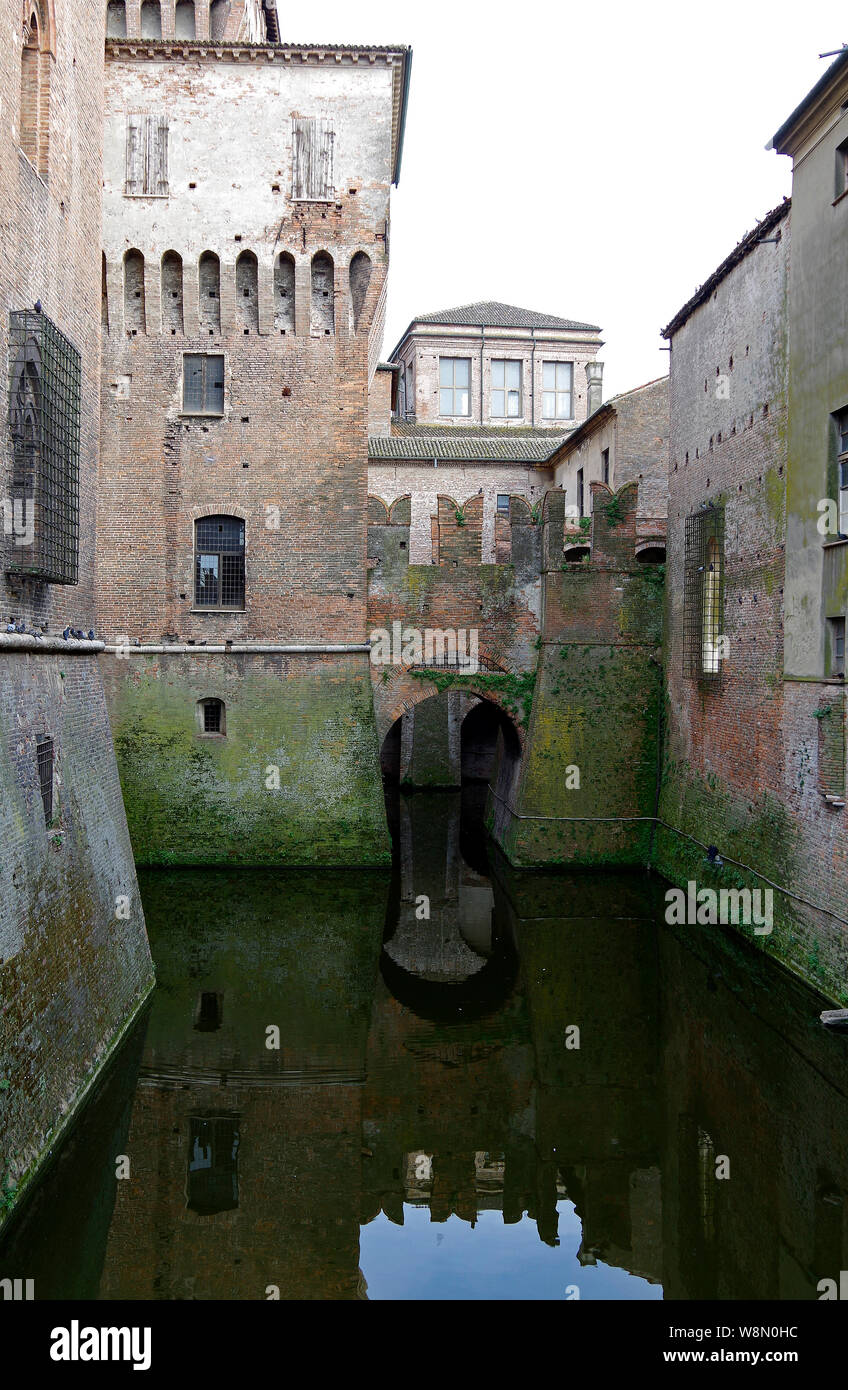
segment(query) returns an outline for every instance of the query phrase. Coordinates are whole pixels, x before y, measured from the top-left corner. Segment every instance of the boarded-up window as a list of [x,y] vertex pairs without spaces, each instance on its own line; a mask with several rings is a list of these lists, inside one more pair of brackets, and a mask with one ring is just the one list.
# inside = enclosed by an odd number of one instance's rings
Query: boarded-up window
[[223,355],[184,354],[183,398],[183,413],[188,414],[224,415],[224,359]]
[[334,173],[333,169],[334,135],[332,122],[319,118],[304,119],[294,118],[292,124],[292,199],[331,201],[334,195]]
[[126,175],[125,196],[150,196],[167,197],[169,193],[168,168],[168,119],[165,115],[135,114],[127,116],[126,144]]
[[843,700],[841,691],[831,702],[822,704],[816,712],[818,723],[818,788],[824,795],[841,798],[845,795],[845,726]]

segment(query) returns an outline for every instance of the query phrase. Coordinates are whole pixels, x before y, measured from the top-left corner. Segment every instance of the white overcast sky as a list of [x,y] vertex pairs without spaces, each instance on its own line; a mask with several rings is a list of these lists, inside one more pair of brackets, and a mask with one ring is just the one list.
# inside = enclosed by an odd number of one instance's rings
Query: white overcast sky
[[289,33],[291,14],[280,8],[285,40],[410,44],[413,49],[412,79],[400,184],[393,194],[389,307],[384,356],[415,315],[488,298],[601,325],[605,396],[633,387],[668,371],[659,331],[758,219],[791,192],[790,161],[763,147],[832,60],[817,56],[848,41],[848,8],[835,0],[679,3],[526,0],[482,5],[446,0],[403,5],[394,0],[327,0]]

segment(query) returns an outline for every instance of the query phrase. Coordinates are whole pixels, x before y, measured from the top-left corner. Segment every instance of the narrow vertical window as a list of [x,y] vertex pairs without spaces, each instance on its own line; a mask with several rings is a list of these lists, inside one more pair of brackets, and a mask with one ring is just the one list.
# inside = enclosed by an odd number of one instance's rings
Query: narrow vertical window
[[605,484],[609,484],[610,478],[610,452],[609,448],[602,450],[602,480]]
[[210,335],[220,331],[221,326],[220,303],[220,261],[215,253],[208,251],[201,255],[199,263],[199,318],[201,330],[208,331]]
[[195,607],[243,610],[245,599],[245,522],[236,517],[218,515],[198,519],[195,524]]
[[829,669],[828,674],[833,677],[843,676],[845,671],[845,618],[843,617],[833,618],[827,620],[829,652]]
[[582,468],[577,471],[576,483],[577,489],[577,500],[578,514],[581,518],[584,514],[584,471]]
[[258,264],[256,255],[252,251],[246,250],[239,255],[236,264],[236,323],[246,335],[252,332],[257,333],[259,328],[258,313]]
[[282,334],[295,332],[295,267],[293,257],[287,253],[281,253],[277,259],[274,270],[274,287],[275,329]]
[[170,331],[171,335],[183,334],[184,324],[183,293],[183,264],[180,255],[174,251],[167,251],[162,259],[161,290],[162,327],[165,332]]
[[836,415],[837,439],[837,460],[839,503],[839,533],[843,536],[848,536],[848,408]]
[[238,1163],[239,1135],[238,1118],[233,1116],[210,1115],[190,1117],[186,1209],[207,1216],[237,1209],[239,1204]]
[[311,330],[313,335],[332,335],[334,331],[334,266],[332,258],[325,252],[319,252],[313,257],[311,267],[312,295]]
[[439,361],[440,381],[440,393],[439,414],[445,416],[470,416],[470,359],[441,357]]
[[406,416],[409,418],[414,418],[416,414],[415,383],[414,376],[414,362],[411,358],[406,364],[405,370],[406,400]]
[[101,326],[104,332],[109,332],[108,282],[107,277],[107,265],[105,253],[103,251],[101,266]]
[[700,679],[715,680],[721,676],[724,581],[724,521],[721,509],[710,508],[686,518],[684,569],[684,675]]
[[522,400],[521,362],[517,360],[492,360],[491,365],[491,402],[490,413],[494,418],[516,418],[522,415]]
[[53,783],[54,761],[54,747],[52,738],[44,737],[37,740],[36,747],[37,768],[42,802],[46,826],[50,826],[53,820]]
[[143,0],[141,8],[141,35],[142,39],[159,40],[162,36],[162,30],[161,9],[159,0]]

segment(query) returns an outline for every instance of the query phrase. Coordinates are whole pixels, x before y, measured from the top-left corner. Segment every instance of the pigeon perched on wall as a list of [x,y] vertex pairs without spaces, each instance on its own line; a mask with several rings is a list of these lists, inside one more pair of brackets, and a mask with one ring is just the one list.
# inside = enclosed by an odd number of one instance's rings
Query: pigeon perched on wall
[[90,629],[88,633],[88,640],[93,641],[95,637],[94,630]]
[[66,627],[62,633],[63,639],[67,641],[70,635],[70,628]]

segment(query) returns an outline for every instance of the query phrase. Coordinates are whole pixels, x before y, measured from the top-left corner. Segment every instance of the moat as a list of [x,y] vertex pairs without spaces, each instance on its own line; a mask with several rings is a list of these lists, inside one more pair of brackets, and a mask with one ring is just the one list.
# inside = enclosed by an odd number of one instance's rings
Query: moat
[[139,876],[158,981],[154,997],[51,1168],[0,1244],[0,1276],[35,1279],[35,1298],[138,1299],[816,1299],[818,1281],[839,1276],[843,1192],[848,1184],[848,1048],[817,1021],[823,1000],[735,934],[664,924],[664,882],[646,874],[516,872],[481,837],[479,787],[399,795],[394,804],[395,865],[393,871],[145,871]]

